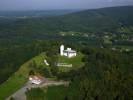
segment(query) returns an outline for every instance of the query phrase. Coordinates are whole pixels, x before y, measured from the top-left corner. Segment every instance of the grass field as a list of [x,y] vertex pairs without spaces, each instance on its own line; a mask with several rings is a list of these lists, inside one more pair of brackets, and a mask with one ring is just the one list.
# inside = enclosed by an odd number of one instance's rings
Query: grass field
[[48,87],[46,94],[48,100],[65,100],[65,97],[68,90],[68,87],[62,86],[51,86],[53,87]]
[[27,92],[26,93],[27,100],[47,100],[46,95],[46,89],[34,88],[29,91]]
[[83,54],[78,52],[76,57],[69,58],[64,56],[59,56],[59,63],[63,63],[72,64],[73,67],[67,68],[69,67],[59,67],[59,70],[62,72],[66,72],[72,70],[77,69],[83,66],[85,64],[82,62],[82,58],[85,56]]
[[68,93],[68,88],[62,85],[60,86],[51,86],[47,88],[43,88],[41,89],[37,88],[39,89],[31,89],[27,94],[27,100],[65,100],[66,96],[67,91]]
[[34,61],[38,64],[42,64],[45,66],[47,65],[43,64],[44,57],[45,59],[45,56],[46,58],[45,53],[43,53],[41,54],[40,55],[35,57],[32,59],[28,61],[20,67],[20,69],[10,77],[7,81],[0,85],[0,100],[4,100],[5,98],[9,96],[20,88],[26,83],[28,79],[29,71],[31,70],[29,66],[29,64],[33,61]]

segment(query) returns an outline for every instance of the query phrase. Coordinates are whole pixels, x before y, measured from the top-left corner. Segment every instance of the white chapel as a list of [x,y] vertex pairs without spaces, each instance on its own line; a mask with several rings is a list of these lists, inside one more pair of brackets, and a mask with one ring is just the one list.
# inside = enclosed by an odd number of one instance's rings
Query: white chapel
[[72,48],[66,48],[68,49],[64,50],[64,45],[61,45],[60,48],[60,55],[63,56],[67,56],[69,58],[73,57],[77,55],[77,52],[76,51],[71,49]]

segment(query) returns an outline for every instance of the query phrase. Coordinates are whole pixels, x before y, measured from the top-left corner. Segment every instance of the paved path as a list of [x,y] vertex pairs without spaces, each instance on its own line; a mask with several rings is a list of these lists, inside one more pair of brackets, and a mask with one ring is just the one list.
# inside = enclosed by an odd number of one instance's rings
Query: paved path
[[39,85],[32,84],[29,82],[27,82],[25,86],[20,89],[12,95],[7,98],[6,100],[10,100],[11,96],[12,97],[16,100],[26,100],[26,97],[25,92],[28,90],[26,89],[37,88],[41,87],[39,88],[44,87],[51,86],[55,85],[53,86],[64,85],[69,85],[69,82],[61,81],[46,81],[41,84]]

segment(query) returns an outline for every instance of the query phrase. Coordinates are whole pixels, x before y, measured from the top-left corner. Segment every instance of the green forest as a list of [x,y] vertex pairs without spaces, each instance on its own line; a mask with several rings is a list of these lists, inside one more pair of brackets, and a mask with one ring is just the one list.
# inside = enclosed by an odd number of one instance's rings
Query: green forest
[[[133,52],[128,53],[124,52],[123,53],[111,51],[107,49],[89,48],[82,48],[81,50],[86,56],[82,59],[85,64],[83,67],[75,71],[73,69],[73,71],[57,74],[58,79],[68,80],[71,82],[69,86],[64,87],[66,86],[52,87],[39,89],[33,89],[27,92],[27,96],[28,100],[77,100],[132,100],[133,98],[132,88],[133,82],[133,71],[132,66]],[[41,95],[36,95],[38,93]],[[54,98],[57,97],[56,99]]]

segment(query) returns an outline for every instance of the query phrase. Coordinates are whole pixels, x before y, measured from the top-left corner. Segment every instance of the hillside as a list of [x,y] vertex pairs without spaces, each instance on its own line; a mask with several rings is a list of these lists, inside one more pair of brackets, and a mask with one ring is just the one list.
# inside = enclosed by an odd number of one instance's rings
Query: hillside
[[133,7],[128,7],[129,6],[125,7],[116,7],[106,8],[90,10],[80,11],[82,12],[75,13],[65,16],[64,17],[64,23],[66,23],[70,25],[68,29],[70,28],[72,30],[80,31],[91,32],[110,31],[114,31],[118,28],[122,26],[128,26],[133,25],[133,18],[132,20],[133,14]]
[[103,32],[107,31],[116,32],[116,30],[122,26],[128,27],[133,25],[133,7],[131,6],[126,6],[124,7],[116,7],[97,9],[91,10],[87,10],[74,13],[66,15],[45,18],[45,17],[36,18],[20,19],[9,19],[7,20],[14,20],[12,21],[6,21],[7,19],[3,20],[2,19],[2,23],[0,25],[0,35],[2,35],[3,37],[4,34],[14,36],[18,35],[21,36],[31,36],[41,35],[49,33],[53,33],[54,34],[63,31],[67,31],[86,32]]
[[8,18],[12,17],[13,18],[21,18],[36,17],[41,17],[41,16],[45,17],[52,16],[56,16],[68,14],[78,11],[79,10],[30,10],[28,11],[0,11],[0,17],[1,17],[5,18],[4,17]]
[[85,48],[83,51],[85,53],[86,57],[84,58],[85,64],[85,66],[75,71],[71,71],[67,73],[63,73],[58,76],[60,78],[64,80],[65,79],[71,81],[70,85],[65,87],[64,86],[60,86],[36,89],[32,89],[27,92],[27,100],[42,100],[45,98],[48,100],[133,100],[133,94],[132,90],[133,80],[133,72],[132,68],[133,52],[128,53],[106,50],[108,49],[98,49],[94,48],[90,49]]
[[78,53],[76,57],[68,58],[63,56],[59,56],[58,61],[58,63],[64,63],[70,65],[68,64],[72,64],[72,67],[61,67],[63,66],[59,67],[59,69],[62,73],[63,72],[68,72],[72,70],[76,70],[80,68],[84,65],[84,61],[83,63],[82,60],[84,56],[83,54],[78,52]]
[[[12,75],[9,79],[2,84],[0,86],[0,92],[3,94],[0,94],[0,98],[1,100],[4,99],[16,91],[24,85],[27,81],[29,73],[32,68],[31,69],[30,64],[34,61],[39,61],[37,60],[42,61],[43,61],[43,60],[45,57],[44,53],[41,54],[26,62],[22,65],[20,66],[19,70]],[[40,62],[39,65],[41,64]],[[44,66],[46,66],[45,64]]]
[[[3,94],[0,94],[0,99],[4,99],[15,92],[16,91],[20,88],[25,85],[28,80],[28,77],[31,70],[37,73],[40,73],[46,77],[50,79],[51,77],[51,79],[55,78],[53,76],[49,77],[47,77],[47,73],[46,72],[50,73],[50,67],[48,66],[44,63],[44,59],[47,59],[47,57],[45,53],[41,53],[41,54],[35,57],[34,57],[20,66],[19,70],[12,75],[9,79],[2,84],[0,86],[0,92],[3,92]],[[81,61],[83,57],[83,54],[79,53],[80,54],[76,57],[70,59],[68,58],[59,56],[59,62],[61,62],[73,64],[73,67],[71,68],[67,68],[61,67],[59,68],[60,73],[63,72],[67,72],[74,69],[78,69],[78,68],[83,66],[85,64]]]

